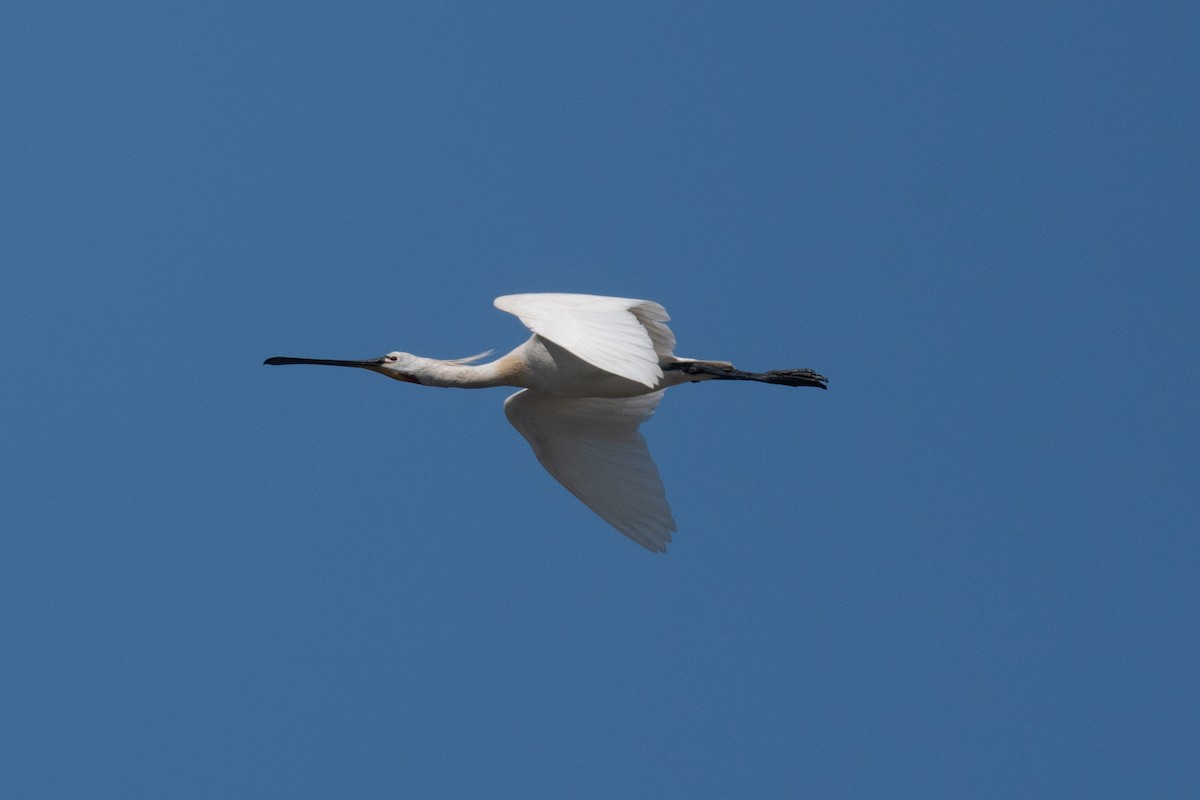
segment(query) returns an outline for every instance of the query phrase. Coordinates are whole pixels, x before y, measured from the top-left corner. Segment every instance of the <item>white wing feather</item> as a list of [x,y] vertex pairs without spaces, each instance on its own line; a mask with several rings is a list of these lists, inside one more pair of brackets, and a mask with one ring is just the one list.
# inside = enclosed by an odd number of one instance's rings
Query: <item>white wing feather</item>
[[670,318],[660,304],[644,300],[573,294],[540,293],[502,296],[493,301],[496,307],[516,316],[534,333],[557,344],[583,360],[607,372],[653,387],[661,380],[660,356],[670,356],[675,342],[674,335],[664,323]]
[[529,442],[540,463],[559,482],[614,528],[649,550],[664,553],[675,526],[657,468],[637,427],[652,415],[662,396],[662,391],[626,398],[562,398],[525,389],[507,398],[504,408],[509,421]]

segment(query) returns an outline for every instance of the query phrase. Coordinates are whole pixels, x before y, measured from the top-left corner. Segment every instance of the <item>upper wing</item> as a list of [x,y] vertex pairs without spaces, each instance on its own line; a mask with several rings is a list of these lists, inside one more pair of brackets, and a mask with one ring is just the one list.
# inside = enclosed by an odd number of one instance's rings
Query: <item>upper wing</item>
[[542,293],[501,296],[494,301],[497,308],[515,315],[536,334],[557,344],[588,363],[614,374],[654,388],[663,376],[659,364],[660,356],[671,356],[676,338],[664,323],[670,318],[660,304],[644,300],[575,294]]
[[662,391],[628,398],[561,398],[525,389],[507,398],[504,408],[509,421],[529,442],[540,463],[560,483],[617,530],[651,551],[665,552],[675,526],[657,468],[637,427],[652,415],[662,396]]

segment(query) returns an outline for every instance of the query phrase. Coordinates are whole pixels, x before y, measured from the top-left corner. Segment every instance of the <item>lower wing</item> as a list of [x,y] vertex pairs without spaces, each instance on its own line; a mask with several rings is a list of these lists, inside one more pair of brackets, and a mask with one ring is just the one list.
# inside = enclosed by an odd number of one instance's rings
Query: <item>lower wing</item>
[[628,398],[563,398],[525,389],[507,398],[504,408],[509,421],[529,442],[540,463],[559,482],[615,529],[651,551],[664,552],[675,528],[659,472],[637,427],[652,415],[662,396],[662,391]]

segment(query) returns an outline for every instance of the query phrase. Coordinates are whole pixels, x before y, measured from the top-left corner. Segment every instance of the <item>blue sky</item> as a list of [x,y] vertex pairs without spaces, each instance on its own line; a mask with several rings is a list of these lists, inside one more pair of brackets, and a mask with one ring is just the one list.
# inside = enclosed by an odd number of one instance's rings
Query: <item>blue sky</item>
[[[1200,297],[1200,14],[1193,3],[848,4],[70,3],[11,4],[0,27],[2,206],[0,325],[7,354],[0,554],[0,790],[20,798],[309,797],[1188,797],[1200,781],[1200,529],[1197,301]],[[269,355],[368,358],[396,349],[449,358],[522,342],[520,323],[490,307],[496,294],[565,290],[649,298],[668,306],[682,355],[733,360],[744,368],[813,367],[831,378],[829,392],[714,383],[673,389],[645,429],[681,528],[667,556],[653,556],[616,534],[547,476],[500,411],[505,391],[455,392],[398,384],[366,373],[260,366]]]

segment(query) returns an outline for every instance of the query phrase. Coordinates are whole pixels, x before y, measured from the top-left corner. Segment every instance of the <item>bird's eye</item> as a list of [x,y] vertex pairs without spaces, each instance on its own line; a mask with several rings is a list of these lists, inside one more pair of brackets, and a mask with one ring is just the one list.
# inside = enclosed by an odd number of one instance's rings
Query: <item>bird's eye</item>
[[385,357],[388,362],[396,362],[399,358],[395,355],[389,355]]

